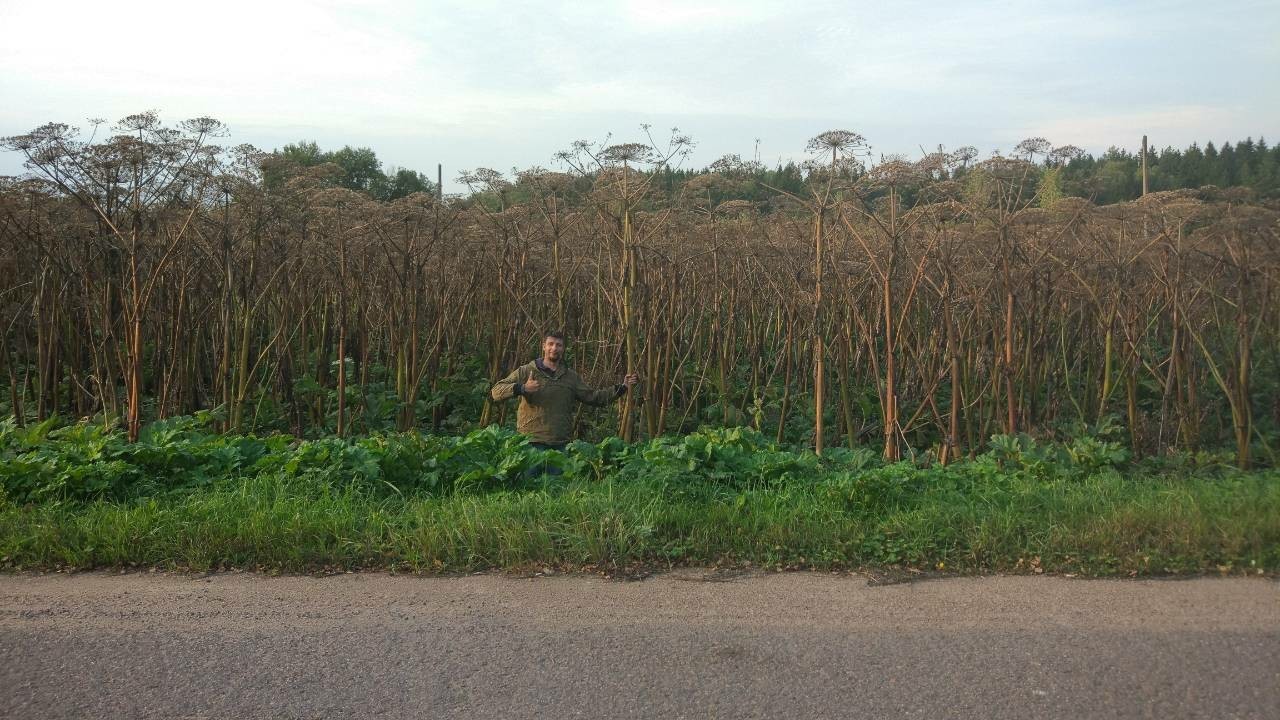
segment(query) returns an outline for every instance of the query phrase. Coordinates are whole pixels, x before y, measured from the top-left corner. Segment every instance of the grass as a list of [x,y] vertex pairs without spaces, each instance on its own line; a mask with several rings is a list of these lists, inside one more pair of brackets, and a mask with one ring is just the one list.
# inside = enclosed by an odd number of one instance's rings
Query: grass
[[[276,474],[163,497],[0,507],[0,553],[7,568],[34,569],[148,566],[195,570],[233,567],[298,572],[326,569],[386,569],[427,573],[548,565],[569,569],[614,569],[675,564],[748,564],[770,568],[849,569],[892,566],[970,573],[1044,570],[1094,575],[1182,573],[1208,571],[1274,572],[1280,568],[1280,478],[1274,473],[1239,474],[1209,479],[1127,476],[1107,469],[1079,479],[1008,478],[988,483],[970,468],[945,471],[950,482],[937,482],[940,472],[890,466],[868,471],[862,478],[839,474],[808,483],[738,488],[615,477],[602,480],[574,479],[538,488],[426,496],[374,493],[353,484],[341,489]],[[870,495],[865,477],[887,474],[903,485],[926,479],[894,497]]]
[[[1095,575],[1217,572],[1273,573],[1280,569],[1280,470],[1239,472],[1211,453],[1133,462],[1118,442],[1095,434],[1059,444],[996,436],[987,454],[947,467],[908,462],[886,464],[872,451],[834,448],[820,458],[807,450],[779,446],[747,428],[720,429],[626,446],[615,438],[596,444],[574,443],[567,453],[539,454],[520,435],[494,427],[453,438],[410,433],[302,441],[284,436],[256,437],[212,434],[199,418],[179,418],[147,426],[139,443],[129,443],[109,424],[47,422],[23,429],[0,421],[0,568],[19,569],[146,567],[199,570],[231,567],[293,572],[342,569],[384,569],[427,573],[541,566],[610,570],[683,564],[835,569],[894,567],[967,573],[1048,571]],[[531,478],[526,471],[538,462],[556,465],[564,474]]]

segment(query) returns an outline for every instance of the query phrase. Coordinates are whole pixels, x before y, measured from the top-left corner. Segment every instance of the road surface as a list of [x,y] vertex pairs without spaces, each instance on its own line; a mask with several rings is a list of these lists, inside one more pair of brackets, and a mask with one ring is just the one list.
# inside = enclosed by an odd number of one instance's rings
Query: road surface
[[805,573],[732,575],[709,570],[679,570],[630,583],[589,576],[475,576],[436,578],[357,574],[322,577],[271,577],[242,573],[199,575],[138,574],[0,575],[0,718],[799,718],[1280,718],[1280,584],[1273,579],[1091,580],[1050,577],[949,578],[897,584],[870,583],[867,577]]

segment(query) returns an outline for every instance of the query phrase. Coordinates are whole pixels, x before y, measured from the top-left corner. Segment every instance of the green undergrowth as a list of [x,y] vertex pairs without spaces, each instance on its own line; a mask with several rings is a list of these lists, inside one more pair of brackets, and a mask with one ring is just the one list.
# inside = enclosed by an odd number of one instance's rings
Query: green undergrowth
[[[147,567],[199,570],[233,567],[294,572],[345,569],[386,569],[430,573],[547,566],[606,570],[688,564],[830,569],[905,568],[952,572],[1059,572],[1095,575],[1215,572],[1270,573],[1280,569],[1280,471],[1238,472],[1212,453],[1136,461],[1107,436],[1084,435],[1068,443],[1044,444],[1026,437],[995,437],[983,455],[945,467],[909,461],[886,464],[871,450],[832,449],[823,455],[777,445],[747,428],[717,429],[627,446],[614,438],[597,444],[574,443],[563,453],[538,453],[519,434],[493,427],[456,437],[388,433],[348,440],[218,435],[194,417],[150,424],[138,443],[129,443],[111,425],[46,423],[23,428],[0,422],[0,565],[12,569]],[[558,476],[528,472],[539,463],[561,470]]]

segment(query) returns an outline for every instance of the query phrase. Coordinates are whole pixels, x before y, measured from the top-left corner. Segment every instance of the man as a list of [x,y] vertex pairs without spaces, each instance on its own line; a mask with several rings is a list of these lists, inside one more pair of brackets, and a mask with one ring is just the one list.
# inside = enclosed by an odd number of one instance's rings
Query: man
[[626,375],[622,383],[611,388],[595,390],[586,385],[579,375],[562,362],[565,345],[565,336],[558,331],[546,333],[542,347],[542,357],[518,368],[491,388],[491,398],[496,401],[503,401],[513,397],[520,397],[517,413],[517,430],[531,439],[531,446],[541,449],[562,450],[572,439],[572,425],[575,406],[579,402],[595,406],[604,406],[621,397],[639,381],[638,374]]

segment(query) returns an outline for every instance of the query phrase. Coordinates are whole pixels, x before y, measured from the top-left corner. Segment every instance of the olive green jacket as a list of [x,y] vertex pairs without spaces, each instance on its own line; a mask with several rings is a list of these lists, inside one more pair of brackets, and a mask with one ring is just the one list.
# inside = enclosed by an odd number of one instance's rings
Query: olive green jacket
[[[578,402],[604,407],[622,395],[626,389],[621,385],[599,390],[588,387],[578,374],[561,363],[554,373],[542,367],[539,359],[519,367],[492,387],[491,396],[494,401],[503,401],[516,396],[520,398],[517,414],[517,431],[529,437],[531,441],[549,444],[563,444],[572,440],[573,413]],[[542,386],[535,394],[524,394],[522,385],[534,373]]]

